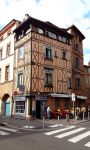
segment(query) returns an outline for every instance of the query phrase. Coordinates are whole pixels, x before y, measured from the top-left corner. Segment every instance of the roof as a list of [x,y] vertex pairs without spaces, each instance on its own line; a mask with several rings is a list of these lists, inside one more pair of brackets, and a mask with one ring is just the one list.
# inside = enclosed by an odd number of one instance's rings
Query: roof
[[13,19],[9,22],[9,23],[0,30],[0,35],[11,25],[17,21],[20,22],[20,21]]
[[82,38],[83,39],[85,39],[85,37],[82,33],[75,25],[71,25],[71,26],[66,29],[66,30],[73,29],[77,31],[78,33]]
[[48,21],[46,22],[36,19],[30,16],[26,19],[26,20],[21,23],[21,25],[20,25],[13,31],[17,33],[18,31],[23,29],[24,28],[26,24],[30,23],[36,25],[37,26],[45,29],[46,28],[51,30],[55,32],[61,32],[61,33],[66,35],[70,37],[70,38],[73,37],[72,35],[65,30],[61,28],[58,27],[52,23]]

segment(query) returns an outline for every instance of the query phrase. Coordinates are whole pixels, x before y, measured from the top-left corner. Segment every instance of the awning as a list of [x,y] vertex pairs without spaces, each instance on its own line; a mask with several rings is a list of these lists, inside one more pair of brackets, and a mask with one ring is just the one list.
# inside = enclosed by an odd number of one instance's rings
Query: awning
[[[53,94],[49,94],[53,97],[60,97],[67,98],[71,98],[71,94],[63,94],[51,93]],[[85,96],[81,96],[77,95],[75,96],[79,99],[83,99],[81,100],[85,99],[86,101],[87,97]]]
[[49,94],[53,97],[62,97],[67,98],[71,98],[71,95],[67,94],[61,94],[51,93],[53,94]]
[[86,101],[87,97],[85,96],[80,96],[76,95],[77,98],[80,99],[85,99]]

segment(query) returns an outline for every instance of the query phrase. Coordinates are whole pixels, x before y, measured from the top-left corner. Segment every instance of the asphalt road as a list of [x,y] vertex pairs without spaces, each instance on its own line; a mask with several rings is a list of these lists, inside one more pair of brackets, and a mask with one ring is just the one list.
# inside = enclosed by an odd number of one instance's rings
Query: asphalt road
[[[13,134],[13,138],[11,134],[11,136],[5,136],[8,138],[2,138],[4,139],[0,140],[0,150],[90,150],[90,147],[85,146],[86,143],[90,142],[90,122],[85,122],[87,123],[80,124],[73,126],[63,127],[59,127],[59,130],[63,130],[58,132],[56,131],[58,129],[52,129],[54,132],[57,132],[57,133],[52,134],[54,133],[50,131],[39,132],[23,131],[20,132],[14,134],[18,136],[14,136]],[[83,136],[85,135],[81,136],[83,139],[75,143],[69,141],[67,140],[74,138],[77,136],[84,133],[88,133],[88,137],[87,135],[84,139]],[[54,136],[57,136],[60,135],[64,138],[58,138]],[[78,133],[78,130],[82,130],[80,131]],[[67,134],[68,134],[70,135],[67,136]],[[78,139],[77,137],[76,139]],[[67,128],[69,129],[66,129]],[[64,135],[61,135],[62,134]],[[65,135],[66,134],[66,137]]]

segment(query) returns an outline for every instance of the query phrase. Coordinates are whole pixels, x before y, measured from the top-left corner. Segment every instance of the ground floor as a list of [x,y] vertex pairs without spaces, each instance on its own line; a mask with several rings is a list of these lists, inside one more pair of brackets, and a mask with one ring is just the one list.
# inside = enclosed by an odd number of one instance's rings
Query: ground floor
[[63,112],[64,110],[71,111],[73,107],[74,110],[77,107],[81,108],[83,106],[87,107],[86,106],[86,97],[84,96],[77,96],[77,97],[74,102],[72,101],[71,96],[72,95],[66,94],[49,94],[51,93],[45,94],[47,93],[39,94],[35,94],[35,93],[32,95],[16,95],[14,96],[13,113],[15,115],[26,115],[24,116],[32,115],[36,117],[37,118],[42,118],[45,112],[44,112],[48,106],[50,107],[52,112],[54,112],[58,111]]
[[12,95],[11,97],[9,93],[5,93],[7,94],[4,94],[0,102],[0,113],[1,115],[10,116],[15,116],[19,115],[27,117],[30,115],[31,115],[37,118],[42,118],[44,114],[45,116],[46,110],[46,109],[48,106],[50,107],[52,112],[57,112],[57,111],[61,112],[65,111],[65,110],[70,112],[72,109],[73,107],[74,111],[76,107],[82,108],[80,107],[84,106],[86,107],[87,100],[85,96],[77,96],[74,102],[72,100],[71,95],[66,93],[67,94],[46,93],[39,94],[35,93],[31,95],[32,94],[24,95],[26,94],[18,95]]

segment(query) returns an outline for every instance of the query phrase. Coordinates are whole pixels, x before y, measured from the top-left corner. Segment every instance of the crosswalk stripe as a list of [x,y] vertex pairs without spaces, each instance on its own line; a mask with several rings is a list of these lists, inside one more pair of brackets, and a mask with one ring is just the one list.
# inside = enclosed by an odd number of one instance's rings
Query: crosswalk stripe
[[52,125],[48,126],[53,128],[54,127],[63,126],[63,124],[58,124],[60,125],[56,124],[54,125]]
[[84,133],[74,137],[68,140],[69,141],[75,143],[81,140],[90,135],[90,131],[88,131]]
[[90,142],[89,142],[84,145],[85,146],[90,147]]
[[43,134],[50,135],[60,132],[64,131],[75,128],[77,126],[70,126],[65,128],[64,128],[52,131],[45,133]]
[[84,130],[87,128],[78,128],[78,129],[64,133],[56,136],[54,137],[61,138],[62,138],[70,135]]
[[18,130],[13,129],[4,127],[0,127],[0,129],[13,132],[17,132]]
[[9,133],[2,131],[0,131],[0,135],[4,135],[2,136],[6,135],[9,135]]

